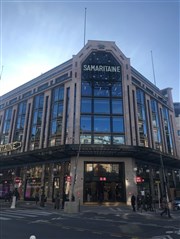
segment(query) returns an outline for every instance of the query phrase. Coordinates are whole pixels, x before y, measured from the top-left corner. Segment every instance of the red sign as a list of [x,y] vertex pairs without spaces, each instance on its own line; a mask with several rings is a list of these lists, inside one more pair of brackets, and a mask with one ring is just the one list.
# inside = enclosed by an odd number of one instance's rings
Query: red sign
[[106,177],[100,177],[100,181],[106,181]]
[[21,182],[21,178],[17,177],[15,179],[15,183],[20,183]]
[[139,183],[145,182],[143,181],[145,180],[141,177],[140,176],[136,177],[136,182]]

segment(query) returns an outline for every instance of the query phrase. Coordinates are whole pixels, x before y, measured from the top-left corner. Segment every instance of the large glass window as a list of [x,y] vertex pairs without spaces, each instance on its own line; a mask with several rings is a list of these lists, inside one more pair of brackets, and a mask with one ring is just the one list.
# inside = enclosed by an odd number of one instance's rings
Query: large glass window
[[113,117],[113,132],[119,133],[123,133],[124,131],[124,124],[123,117]]
[[123,109],[122,100],[113,99],[112,102],[112,113],[115,114],[123,114]]
[[16,125],[15,129],[14,136],[13,140],[16,141],[22,141],[23,133],[24,133],[25,119],[26,113],[27,101],[23,101],[25,102],[21,102],[18,107],[18,111]]
[[163,107],[163,116],[164,124],[165,138],[167,146],[168,152],[168,153],[173,154],[172,138],[170,124],[168,110],[167,108]]
[[94,144],[111,144],[111,137],[109,136],[102,135],[104,136],[99,135],[95,135],[94,138]]
[[110,104],[109,99],[94,99],[94,113],[103,114],[110,114]]
[[52,108],[51,115],[50,125],[49,140],[49,146],[56,146],[61,144],[62,127],[63,113],[64,95],[64,87],[61,86],[61,87],[54,88],[52,96],[52,103],[51,110]]
[[81,129],[84,131],[82,132],[91,131],[91,116],[82,116],[81,119]]
[[[116,144],[116,140],[113,139],[113,136],[118,137],[123,137],[125,132],[124,128],[123,115],[122,85],[122,80],[121,65],[111,53],[107,52],[100,51],[96,51],[91,53],[82,64],[82,68],[81,101],[81,129],[84,123],[83,134],[87,135],[91,134],[92,143],[97,144]],[[121,143],[126,141],[121,140],[120,139]],[[116,120],[113,116],[117,116]],[[90,143],[90,140],[85,141]],[[82,132],[80,136],[81,139]]]
[[5,113],[5,120],[4,122],[2,135],[0,136],[1,138],[1,144],[5,144],[10,143],[7,141],[9,141],[10,123],[11,125],[12,115],[12,107],[10,108],[8,108]]
[[94,116],[94,131],[97,132],[110,132],[110,117],[104,117]]
[[119,145],[120,144],[124,144],[125,142],[124,135],[120,136],[114,136],[113,139],[113,144]]
[[43,110],[44,94],[42,94],[37,96],[36,96],[34,100],[33,111],[33,115],[31,127],[30,142],[30,150],[38,149],[40,145],[40,139],[42,123],[42,114]]
[[101,85],[100,83],[94,86],[94,96],[101,97],[109,97],[110,95],[110,87],[108,86],[103,86],[101,82]]
[[147,130],[147,122],[146,118],[145,105],[144,92],[142,90],[138,89],[136,91],[137,106],[138,122],[138,130],[140,141],[139,143],[141,147],[142,146],[148,147],[148,143]]
[[122,97],[122,84],[120,83],[113,83],[112,86],[112,96],[115,97]]
[[83,98],[81,101],[81,113],[91,113],[92,111],[92,100],[91,99]]
[[92,94],[92,83],[90,82],[82,82],[81,91],[82,96],[91,96]]
[[157,103],[154,99],[151,100],[151,104],[152,120],[153,136],[154,141],[155,145],[155,148],[160,150],[161,148],[161,137],[159,123],[159,116],[158,112]]

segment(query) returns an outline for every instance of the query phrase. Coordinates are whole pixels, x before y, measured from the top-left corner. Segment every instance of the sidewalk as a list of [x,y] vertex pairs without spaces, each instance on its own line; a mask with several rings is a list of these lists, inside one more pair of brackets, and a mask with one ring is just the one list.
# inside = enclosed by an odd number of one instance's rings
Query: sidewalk
[[[131,212],[132,211],[131,207],[124,204],[116,206],[112,205],[106,205],[88,204],[83,204],[85,205],[80,205],[80,212],[90,212],[106,214],[110,214],[116,213],[119,211],[127,212]],[[36,205],[35,201],[30,201],[18,200],[16,203],[16,208],[24,208],[24,209],[28,208],[35,209],[39,209],[44,210],[42,209],[49,210],[55,210],[54,207],[54,203],[50,201],[45,202],[44,207],[41,207],[39,201],[37,205]],[[0,200],[0,208],[9,208],[11,207],[11,203],[9,202],[5,202],[4,200]],[[63,211],[61,208],[59,211]]]
[[[78,213],[88,214],[105,215],[111,215],[126,214],[130,214],[134,215],[135,213],[139,215],[145,215],[153,217],[159,214],[160,215],[161,210],[157,209],[156,211],[142,211],[144,212],[136,211],[138,212],[133,212],[131,206],[127,206],[126,204],[122,204],[114,206],[115,205],[96,205],[92,204],[86,205],[80,205]],[[54,212],[58,212],[67,214],[63,209],[59,209],[59,210],[54,209],[54,203],[50,201],[46,202],[44,207],[41,207],[39,203],[36,205],[35,201],[26,201],[20,200],[18,201],[17,201],[15,209],[33,209],[46,210]],[[4,202],[4,200],[0,200],[0,208],[2,209],[6,209],[11,207],[11,203],[9,202]],[[172,218],[180,218],[180,211],[172,211],[171,209],[171,212]]]

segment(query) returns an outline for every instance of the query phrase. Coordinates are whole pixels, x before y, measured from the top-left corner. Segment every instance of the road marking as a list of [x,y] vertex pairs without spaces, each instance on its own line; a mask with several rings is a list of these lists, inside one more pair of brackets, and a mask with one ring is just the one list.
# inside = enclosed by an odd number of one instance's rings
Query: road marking
[[[44,216],[42,217],[51,215],[54,213],[48,212],[44,212],[37,210],[33,211],[27,210],[21,210],[23,209],[17,210],[12,210],[9,209],[5,210],[1,212],[0,213],[0,220],[11,220],[15,219],[32,218],[37,218],[39,216]],[[4,218],[8,218],[9,219],[4,219]]]
[[[30,210],[32,211],[28,210],[25,210],[26,213],[31,214],[45,215],[50,215],[53,213],[49,212],[45,212],[37,210],[34,211]],[[24,213],[24,210],[18,210],[18,212],[20,212]]]
[[60,217],[56,217],[58,218],[52,218],[50,219],[51,221],[56,220],[64,220],[64,218]]
[[167,235],[162,235],[160,236],[155,236],[150,239],[173,239],[171,236]]
[[12,220],[10,218],[2,217],[0,217],[0,220]]
[[47,220],[37,220],[35,221],[29,222],[29,224],[42,223],[49,223],[49,221]]
[[12,218],[16,218],[21,219],[25,217],[9,214],[11,213],[1,213],[1,215],[3,215],[8,216]]

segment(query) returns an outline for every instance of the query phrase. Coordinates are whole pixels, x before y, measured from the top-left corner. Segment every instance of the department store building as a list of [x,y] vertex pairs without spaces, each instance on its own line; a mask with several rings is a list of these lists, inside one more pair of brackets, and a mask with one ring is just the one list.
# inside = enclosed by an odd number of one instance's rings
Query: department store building
[[67,200],[80,200],[81,204],[102,202],[115,204],[123,202],[129,204],[132,193],[150,193],[157,201],[164,193],[166,185],[171,199],[180,191],[180,149],[178,142],[171,88],[159,89],[130,65],[130,60],[121,51],[113,41],[88,41],[79,53],[71,59],[0,97],[0,195],[2,199],[7,191],[17,187],[23,200],[34,200],[36,192],[42,193],[44,191],[49,201],[53,200],[58,190],[61,196],[65,195]]

